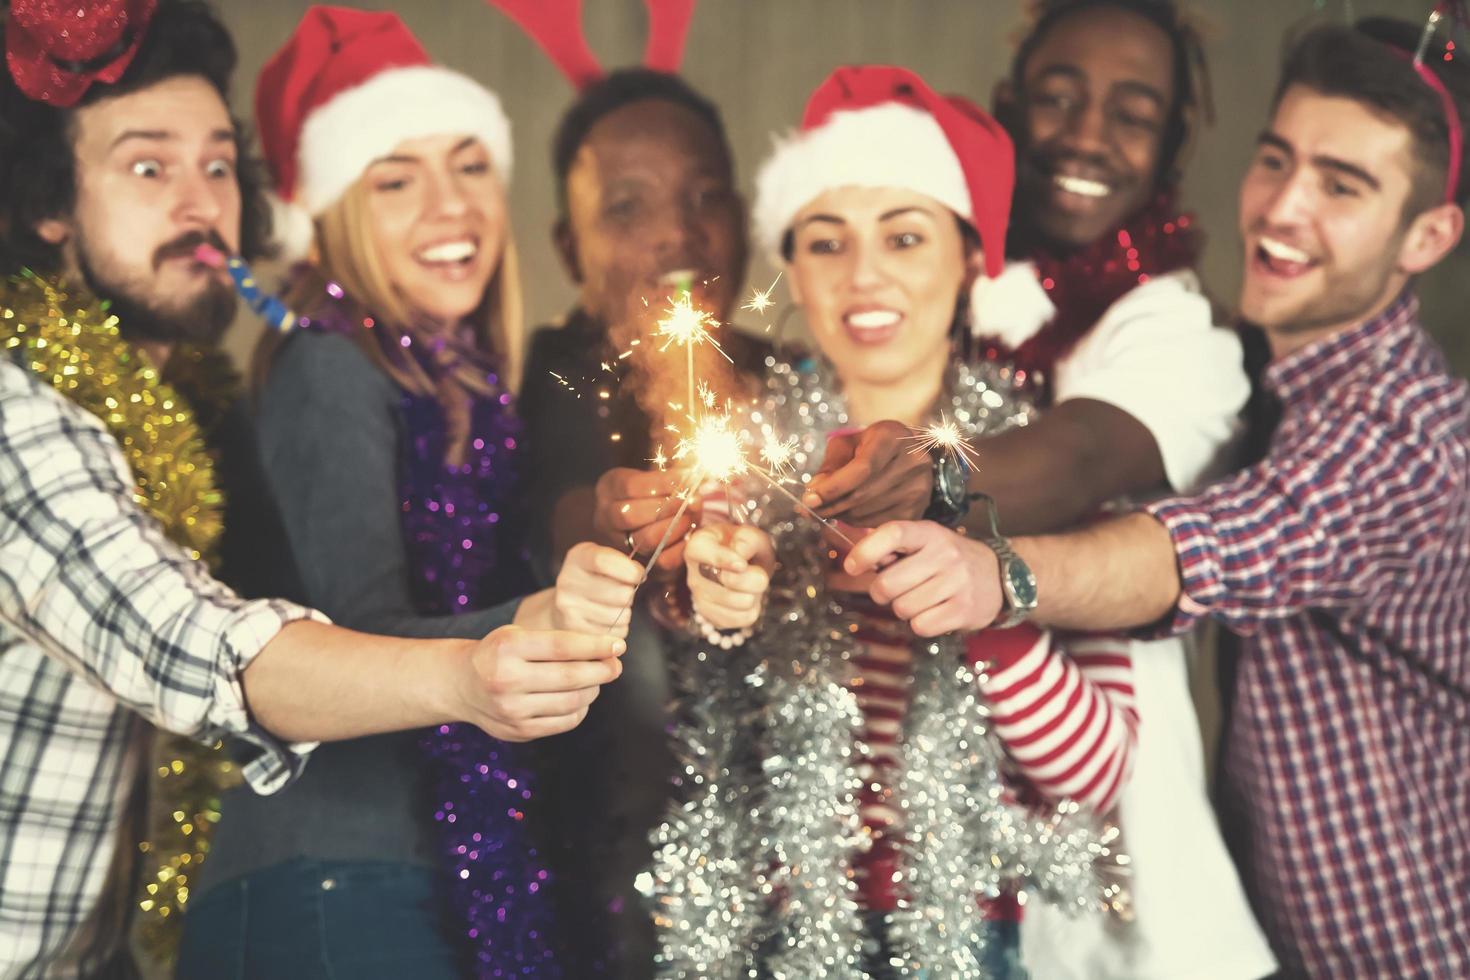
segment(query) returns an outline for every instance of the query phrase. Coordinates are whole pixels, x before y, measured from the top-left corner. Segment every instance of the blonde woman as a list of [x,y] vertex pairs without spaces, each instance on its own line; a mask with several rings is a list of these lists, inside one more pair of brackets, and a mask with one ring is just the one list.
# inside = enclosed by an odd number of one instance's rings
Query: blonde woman
[[[260,437],[265,460],[311,600],[344,626],[398,635],[479,636],[507,620],[507,602],[533,589],[522,538],[517,468],[520,425],[508,381],[519,374],[521,303],[505,197],[511,162],[509,128],[495,96],[468,78],[431,64],[395,15],[317,7],[262,73],[256,100],[263,145],[279,194],[310,219],[309,261],[293,271],[286,298],[304,322],[288,335],[268,337],[257,354]],[[305,778],[274,799],[229,799],[201,896],[192,908],[181,968],[182,976],[454,977],[466,974],[557,976],[545,868],[538,856],[531,775],[508,745],[458,725],[422,733],[345,742],[318,755]],[[564,626],[606,633],[630,597],[641,569],[614,551],[588,544],[573,550],[562,570],[552,616]],[[568,688],[540,693],[548,735],[556,718],[584,716],[590,697]]]

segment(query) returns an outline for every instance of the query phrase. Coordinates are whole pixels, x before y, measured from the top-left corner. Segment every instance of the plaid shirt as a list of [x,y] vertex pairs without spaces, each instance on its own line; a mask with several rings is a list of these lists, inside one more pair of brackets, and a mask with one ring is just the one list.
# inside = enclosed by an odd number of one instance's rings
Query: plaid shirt
[[1288,974],[1321,977],[1470,977],[1470,396],[1416,322],[1417,302],[1407,293],[1379,317],[1309,345],[1270,365],[1265,382],[1283,404],[1282,420],[1264,461],[1194,498],[1161,502],[1148,508],[1169,529],[1178,555],[1184,590],[1170,627],[1181,633],[1209,614],[1243,637],[1223,770],[1224,806],[1245,832],[1242,859],[1257,909]]
[[262,793],[279,789],[299,770],[311,745],[283,745],[253,722],[246,705],[239,674],[285,623],[313,614],[281,602],[246,602],[237,598],[166,540],[159,525],[133,503],[133,478],[117,445],[100,421],[66,400],[34,376],[0,357],[0,977],[88,975],[122,938],[97,907],[114,853],[124,811],[134,802],[139,760],[134,713],[161,728],[209,741],[233,734],[251,747],[243,775]]

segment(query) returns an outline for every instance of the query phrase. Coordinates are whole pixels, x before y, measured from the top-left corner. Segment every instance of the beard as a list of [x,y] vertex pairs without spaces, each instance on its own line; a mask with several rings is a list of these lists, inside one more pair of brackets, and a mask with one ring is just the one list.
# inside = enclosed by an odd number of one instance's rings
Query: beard
[[[238,298],[233,288],[211,276],[192,299],[166,305],[158,299],[146,296],[125,277],[113,277],[99,268],[82,241],[77,242],[77,265],[84,283],[93,294],[108,303],[108,312],[118,317],[118,330],[127,340],[202,346],[215,346],[235,317]],[[179,251],[203,243],[214,244],[215,236],[192,234],[159,250]]]

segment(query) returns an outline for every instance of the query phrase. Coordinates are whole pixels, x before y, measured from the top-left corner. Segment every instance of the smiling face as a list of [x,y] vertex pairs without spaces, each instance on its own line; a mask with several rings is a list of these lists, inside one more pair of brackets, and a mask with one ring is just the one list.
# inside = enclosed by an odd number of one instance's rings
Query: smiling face
[[37,233],[45,240],[62,245],[69,265],[101,297],[111,301],[124,333],[139,340],[214,342],[232,320],[236,296],[225,275],[195,260],[194,249],[206,241],[232,254],[239,246],[242,196],[237,176],[235,132],[226,105],[212,84],[197,76],[181,76],[77,109],[73,123],[77,194],[70,216],[38,222]]
[[1166,123],[1175,98],[1172,41],[1161,28],[1135,13],[1102,5],[1063,18],[1052,26],[1026,61],[1018,98],[1024,132],[1019,135],[1017,217],[1049,244],[1066,247],[1086,246],[1127,220],[1149,200],[1156,186]]
[[570,272],[581,287],[581,306],[604,324],[636,324],[652,310],[661,310],[683,280],[692,285],[696,304],[722,321],[728,319],[744,275],[747,250],[743,204],[735,189],[731,163],[716,132],[691,109],[666,100],[653,98],[631,103],[607,114],[592,127],[573,161],[566,183],[567,218],[558,228],[557,243]]
[[969,277],[964,239],[953,213],[930,197],[900,189],[846,187],[827,191],[803,208],[792,223],[792,251],[786,270],[794,300],[801,305],[814,338],[846,384],[891,385],[911,378],[936,376],[949,356],[949,337],[958,298]]
[[462,320],[479,307],[504,251],[507,223],[504,191],[486,146],[476,138],[459,135],[441,135],[402,141],[389,156],[374,162],[363,174],[368,224],[381,267],[396,293],[415,314],[436,324],[451,325]]
[[1242,315],[1274,335],[1314,336],[1363,319],[1389,304],[1409,277],[1400,260],[1410,225],[1403,212],[1411,189],[1412,147],[1409,129],[1351,99],[1326,96],[1300,85],[1284,92],[1243,181],[1240,196],[1240,228],[1244,241],[1245,267],[1240,306]]

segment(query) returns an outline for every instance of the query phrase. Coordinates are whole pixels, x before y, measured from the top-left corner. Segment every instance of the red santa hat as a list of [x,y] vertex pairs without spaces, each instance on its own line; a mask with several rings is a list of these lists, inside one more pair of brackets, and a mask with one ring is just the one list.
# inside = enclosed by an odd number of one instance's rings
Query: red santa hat
[[283,234],[288,251],[301,255],[312,231],[308,220],[334,204],[372,162],[385,156],[404,140],[443,134],[465,134],[483,141],[502,180],[509,181],[512,163],[510,126],[497,96],[469,77],[434,64],[417,40],[395,14],[316,5],[307,11],[290,39],[262,68],[255,94],[257,126],[276,193],[288,206]]
[[871,65],[840,67],[811,95],[799,130],[780,142],[757,176],[754,219],[757,241],[774,255],[799,211],[827,190],[848,186],[905,188],[934,198],[973,226],[981,238],[987,276],[997,277],[1004,267],[1004,245],[1014,183],[1013,143],[1000,125],[979,107],[961,97],[937,95],[916,73],[893,66]]

